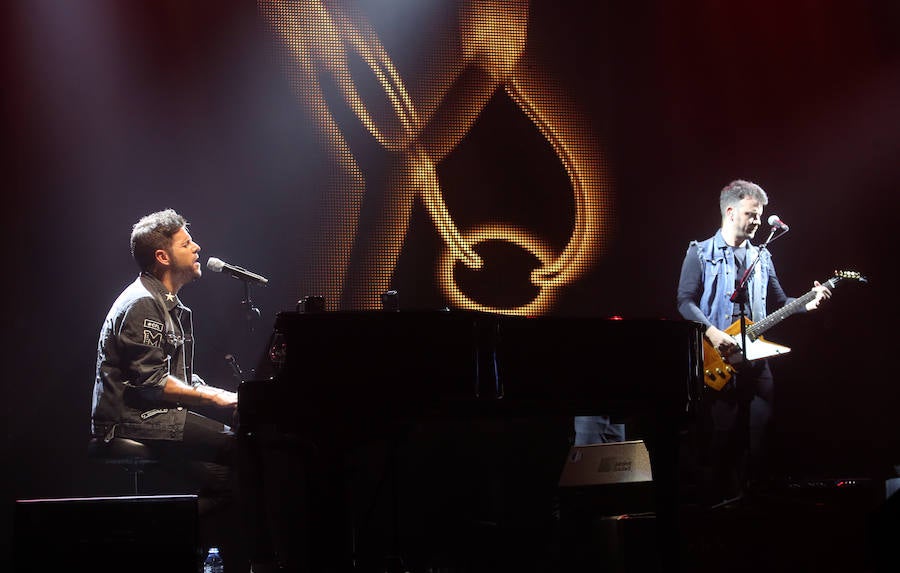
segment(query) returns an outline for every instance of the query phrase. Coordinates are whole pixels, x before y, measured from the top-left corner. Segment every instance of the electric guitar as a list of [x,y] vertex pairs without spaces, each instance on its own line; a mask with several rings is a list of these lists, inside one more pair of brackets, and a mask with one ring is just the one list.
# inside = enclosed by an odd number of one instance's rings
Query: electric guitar
[[[738,349],[724,357],[704,336],[703,343],[704,367],[704,380],[706,385],[716,390],[721,390],[730,380],[737,369],[735,365],[743,361],[745,356],[748,361],[752,361],[788,353],[791,348],[765,340],[762,336],[763,333],[786,318],[800,311],[805,305],[816,297],[815,288],[757,322],[743,318],[746,329],[747,349],[742,349],[741,320],[737,320],[724,331],[734,339]],[[868,280],[855,271],[835,271],[834,276],[820,283],[833,290],[842,279],[853,279],[864,283]]]

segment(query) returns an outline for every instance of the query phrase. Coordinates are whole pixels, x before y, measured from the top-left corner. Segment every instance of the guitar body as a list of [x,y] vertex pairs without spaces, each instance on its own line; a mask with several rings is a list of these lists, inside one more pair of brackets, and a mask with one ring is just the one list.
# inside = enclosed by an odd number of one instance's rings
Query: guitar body
[[[739,350],[724,356],[704,337],[704,377],[706,385],[720,391],[730,380],[737,369],[735,365],[741,363],[745,354],[749,362],[788,353],[791,349],[786,346],[771,342],[759,336],[754,340],[748,334],[747,347],[742,354]],[[732,337],[739,349],[743,346],[741,342],[741,321],[737,320],[724,331]],[[745,319],[745,323],[748,327],[754,323]]]
[[[742,362],[745,354],[748,362],[788,353],[791,348],[767,341],[761,335],[765,331],[789,316],[801,310],[802,306],[815,298],[816,293],[814,289],[755,323],[749,320],[744,320],[747,337],[747,349],[741,349],[741,320],[736,321],[724,331],[732,337],[740,350],[723,357],[704,336],[703,343],[704,369],[704,379],[707,386],[719,391],[727,384],[737,370],[734,365]],[[835,271],[834,276],[822,283],[830,289],[834,289],[841,279],[851,279],[864,283],[868,281],[856,271]]]

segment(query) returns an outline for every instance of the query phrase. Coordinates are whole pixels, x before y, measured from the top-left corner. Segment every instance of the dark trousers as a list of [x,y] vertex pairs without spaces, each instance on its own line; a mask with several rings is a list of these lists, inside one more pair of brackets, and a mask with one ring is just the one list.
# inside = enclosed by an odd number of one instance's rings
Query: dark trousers
[[236,438],[230,427],[222,422],[188,411],[183,441],[153,440],[143,440],[159,458],[161,468],[195,488],[198,496],[200,545],[204,548],[215,546],[220,548],[227,573],[247,573],[252,552],[254,548],[250,539],[239,491],[240,483],[238,479]]
[[717,391],[707,388],[702,402],[699,429],[699,456],[700,484],[708,501],[715,502],[742,494],[748,482],[767,478],[771,468],[769,437],[773,410],[774,388],[772,373],[767,362],[763,360],[747,365],[738,365],[739,371],[722,390]]

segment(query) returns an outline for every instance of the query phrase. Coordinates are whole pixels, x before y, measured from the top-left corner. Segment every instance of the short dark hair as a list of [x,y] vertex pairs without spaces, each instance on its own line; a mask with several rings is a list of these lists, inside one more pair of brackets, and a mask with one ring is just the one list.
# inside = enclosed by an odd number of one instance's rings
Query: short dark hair
[[720,213],[724,217],[727,208],[735,205],[745,198],[750,198],[758,201],[762,205],[767,205],[768,199],[766,192],[757,184],[744,180],[734,180],[724,187],[720,194]]
[[166,209],[142,217],[133,227],[131,235],[131,252],[141,271],[150,272],[156,264],[155,254],[158,249],[169,251],[172,243],[172,237],[180,230],[189,226],[187,220],[172,209]]

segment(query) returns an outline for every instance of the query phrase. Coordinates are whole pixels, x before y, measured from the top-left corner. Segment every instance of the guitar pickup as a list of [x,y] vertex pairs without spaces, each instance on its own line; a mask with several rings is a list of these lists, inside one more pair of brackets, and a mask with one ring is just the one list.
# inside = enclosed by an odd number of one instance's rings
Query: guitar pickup
[[[714,372],[707,370],[705,372],[706,376],[708,376],[711,380],[715,380],[717,378],[725,378],[726,376],[722,369],[717,368]],[[725,369],[730,372],[733,370],[729,367]]]

